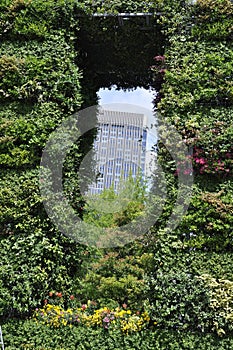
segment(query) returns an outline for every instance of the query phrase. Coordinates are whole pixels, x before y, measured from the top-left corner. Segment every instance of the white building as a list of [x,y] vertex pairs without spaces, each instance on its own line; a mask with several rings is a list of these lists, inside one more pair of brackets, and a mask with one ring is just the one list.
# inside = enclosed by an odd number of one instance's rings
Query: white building
[[138,174],[145,175],[146,157],[147,131],[147,117],[143,114],[127,112],[106,110],[100,110],[98,117],[98,128],[99,130],[94,144],[95,154],[95,158],[97,165],[97,171],[98,175],[95,183],[89,186],[89,194],[99,193],[105,188],[110,188],[113,184],[114,190],[117,190],[120,178],[126,179],[131,173],[134,178]]

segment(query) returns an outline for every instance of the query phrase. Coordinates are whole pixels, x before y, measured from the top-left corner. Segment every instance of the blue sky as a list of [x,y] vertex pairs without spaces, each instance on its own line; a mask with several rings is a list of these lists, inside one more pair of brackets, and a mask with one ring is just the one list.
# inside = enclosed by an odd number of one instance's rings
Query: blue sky
[[126,91],[126,92],[122,90],[117,91],[114,88],[110,90],[106,89],[100,89],[98,93],[98,95],[100,98],[100,104],[120,103],[124,103],[137,105],[141,106],[150,110],[152,110],[153,106],[152,104],[153,96],[155,92],[150,90],[146,90],[142,88],[138,88],[135,90],[130,91]]

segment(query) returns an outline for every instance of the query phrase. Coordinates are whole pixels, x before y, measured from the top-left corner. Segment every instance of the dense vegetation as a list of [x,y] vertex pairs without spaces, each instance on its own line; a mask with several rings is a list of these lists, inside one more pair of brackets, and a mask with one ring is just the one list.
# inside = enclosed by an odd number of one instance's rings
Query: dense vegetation
[[[6,349],[89,349],[97,346],[103,349],[231,349],[233,325],[233,266],[232,262],[233,230],[232,175],[233,57],[232,42],[233,6],[230,0],[197,0],[194,4],[182,1],[79,1],[5,0],[0,3],[0,33],[1,37],[0,58],[0,165],[0,247],[1,253],[0,276],[0,313]],[[165,227],[177,197],[177,168],[163,144],[158,144],[159,160],[165,174],[168,195],[161,215],[155,224],[142,239],[120,248],[102,249],[81,245],[59,232],[47,216],[39,190],[39,168],[42,151],[51,132],[70,115],[84,107],[95,105],[97,101],[96,91],[101,87],[109,87],[114,84],[119,88],[153,87],[160,91],[154,102],[161,119],[173,124],[182,136],[185,144],[194,150],[190,154],[194,172],[194,187],[188,211],[177,228],[170,233]],[[75,145],[66,161],[64,171],[64,188],[73,207],[85,219],[96,223],[94,211],[88,211],[79,190],[79,181],[76,175],[79,163],[94,141],[92,132]],[[126,21],[123,27],[116,30],[116,17],[93,19],[92,14],[154,11],[154,30],[137,30],[146,24],[136,21]],[[137,214],[143,208],[141,198],[131,202],[127,210],[114,217],[104,217],[102,225],[120,225],[134,218],[133,214],[135,207]],[[49,306],[57,319],[68,312],[66,321],[58,326],[43,324]],[[105,327],[110,315],[121,320],[118,327]],[[79,312],[83,312],[83,319],[91,321],[77,325],[74,321]],[[36,308],[44,310],[41,319],[34,314]],[[102,61],[103,43],[106,48],[105,60]],[[95,323],[95,314],[102,315]],[[122,325],[128,330],[124,334]]]

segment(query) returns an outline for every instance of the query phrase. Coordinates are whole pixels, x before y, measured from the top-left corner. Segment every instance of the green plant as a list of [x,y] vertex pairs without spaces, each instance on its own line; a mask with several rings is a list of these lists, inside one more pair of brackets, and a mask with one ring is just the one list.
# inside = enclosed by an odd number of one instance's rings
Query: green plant
[[200,280],[204,281],[210,290],[210,306],[214,311],[215,315],[212,326],[219,336],[223,335],[227,332],[232,331],[233,327],[233,283],[231,280],[223,279],[214,279],[211,275],[206,274],[199,276]]
[[[114,191],[113,187],[104,190],[102,193],[94,195],[87,196],[85,205],[83,218],[84,222],[100,227],[119,227],[127,224],[141,216],[143,216],[147,200],[146,195],[146,186],[143,182],[142,178],[139,175],[135,180],[131,175],[125,180],[121,179],[119,183],[119,187],[116,194]],[[113,212],[108,212],[112,205]]]
[[150,318],[147,311],[134,313],[129,309],[126,310],[126,305],[122,308],[110,309],[106,307],[100,308],[92,308],[93,302],[88,301],[88,303],[81,306],[82,307],[71,308],[64,310],[61,306],[57,305],[46,304],[43,308],[38,309],[37,308],[32,318],[37,322],[53,327],[77,326],[96,327],[100,327],[107,330],[121,330],[123,333],[128,334],[134,332],[138,332],[147,327]]
[[[82,300],[86,298],[93,300],[99,300],[101,305],[106,305],[106,302],[116,301],[114,302],[121,305],[125,303],[133,309],[141,308],[143,305],[143,301],[146,289],[146,287],[143,276],[144,276],[143,260],[147,261],[145,256],[142,257],[138,256],[135,257],[131,256],[127,256],[123,258],[116,252],[109,252],[90,266],[90,269],[85,278],[79,281],[78,293]],[[149,256],[148,260],[150,260]]]
[[72,350],[80,349],[83,350],[88,350],[92,348],[100,348],[104,350],[147,350],[155,348],[159,350],[208,350],[231,350],[233,345],[231,337],[221,338],[207,334],[202,334],[190,332],[182,332],[162,330],[144,330],[140,332],[135,332],[125,336],[121,331],[107,331],[101,328],[73,327],[63,327],[56,329],[40,323],[36,324],[33,320],[10,320],[2,326],[6,350],[26,349],[41,350],[64,350],[68,348]]

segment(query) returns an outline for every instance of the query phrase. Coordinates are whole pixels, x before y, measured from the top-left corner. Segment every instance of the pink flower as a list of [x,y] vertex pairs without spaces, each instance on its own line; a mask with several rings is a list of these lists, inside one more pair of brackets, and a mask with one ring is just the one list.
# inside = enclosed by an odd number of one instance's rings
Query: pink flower
[[200,165],[201,163],[202,165],[206,163],[205,159],[204,158],[200,158],[199,161]]
[[81,308],[83,311],[87,309],[87,305],[85,304],[84,303],[81,307]]
[[218,159],[218,163],[220,166],[224,166],[224,162],[222,162],[219,160]]
[[202,165],[204,165],[206,162],[204,158],[195,158],[196,163],[198,163]]
[[166,69],[163,68],[159,70],[159,73],[164,74],[165,74],[166,70]]
[[165,56],[157,55],[159,56],[155,56],[154,58],[156,61],[160,61],[164,62],[165,60]]
[[185,169],[184,171],[184,175],[190,175],[192,172],[192,170],[190,169]]

